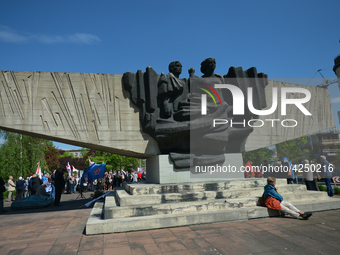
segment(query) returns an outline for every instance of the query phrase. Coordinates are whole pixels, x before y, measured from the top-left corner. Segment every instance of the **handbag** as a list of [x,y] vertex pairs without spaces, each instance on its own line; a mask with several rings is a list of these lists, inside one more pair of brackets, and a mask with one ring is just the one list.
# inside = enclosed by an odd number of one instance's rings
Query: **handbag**
[[265,206],[265,202],[264,195],[262,195],[262,196],[259,200],[259,205],[261,206]]

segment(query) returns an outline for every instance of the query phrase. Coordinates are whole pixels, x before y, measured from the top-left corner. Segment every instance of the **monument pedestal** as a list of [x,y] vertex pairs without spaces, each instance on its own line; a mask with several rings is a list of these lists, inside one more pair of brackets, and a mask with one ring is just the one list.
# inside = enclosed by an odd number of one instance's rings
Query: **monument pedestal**
[[[124,189],[118,188],[105,197],[105,203],[101,202],[96,203],[86,224],[86,235],[112,233],[183,226],[190,225],[254,219],[279,215],[279,211],[256,205],[263,192],[263,188],[267,183],[265,178],[249,178],[248,179],[212,182],[196,182],[177,184],[124,183]],[[321,211],[340,208],[340,199],[328,197],[326,192],[308,191],[305,185],[287,184],[285,179],[277,179],[276,186],[286,201],[290,202],[302,211]]]
[[[160,155],[149,158],[146,160],[147,180],[148,183],[162,184],[196,182],[210,182],[244,178],[244,173],[240,171],[240,170],[243,165],[242,153],[233,153],[229,154],[225,154],[225,160],[224,164],[219,166],[222,170],[218,172],[217,168],[215,166],[215,172],[202,172],[208,170],[202,166],[196,166],[196,169],[175,169],[173,164],[170,159],[168,155]],[[232,169],[237,171],[232,172]]]

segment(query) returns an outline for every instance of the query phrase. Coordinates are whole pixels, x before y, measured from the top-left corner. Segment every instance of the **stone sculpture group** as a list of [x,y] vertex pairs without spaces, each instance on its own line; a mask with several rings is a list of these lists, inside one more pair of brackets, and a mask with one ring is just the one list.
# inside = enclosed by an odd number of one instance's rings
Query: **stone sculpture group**
[[[214,89],[214,84],[231,84],[240,88],[245,95],[248,87],[253,88],[253,105],[258,111],[266,107],[265,88],[268,83],[267,75],[263,73],[257,73],[255,66],[243,72],[242,67],[230,67],[228,73],[222,76],[215,73],[216,63],[215,59],[210,57],[204,60],[201,64],[202,77],[196,76],[193,68],[189,68],[189,78],[178,78],[182,72],[182,64],[178,61],[174,61],[169,64],[169,74],[157,74],[152,67],[147,67],[145,73],[138,69],[137,73],[127,72],[123,75],[123,87],[130,92],[132,102],[140,109],[140,121],[143,132],[147,133],[157,141],[161,153],[169,155],[176,169],[189,168],[192,164],[201,165],[223,163],[225,159],[224,153],[238,153],[244,151],[247,137],[253,131],[252,127],[240,125],[224,125],[212,129],[212,119],[221,119],[230,120],[236,123],[258,118],[245,106],[245,115],[232,115],[233,99],[229,90]],[[201,112],[202,102],[202,95],[207,93],[211,96],[207,98],[207,114],[203,116]],[[214,91],[213,95],[208,91]],[[214,96],[219,97],[217,101]]]

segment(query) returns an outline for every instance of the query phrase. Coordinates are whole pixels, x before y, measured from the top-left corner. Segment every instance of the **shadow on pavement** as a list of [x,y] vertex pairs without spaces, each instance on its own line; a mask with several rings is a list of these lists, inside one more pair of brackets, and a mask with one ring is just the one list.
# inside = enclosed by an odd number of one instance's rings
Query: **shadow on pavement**
[[21,210],[11,208],[11,202],[6,202],[8,201],[4,200],[4,209],[8,211],[2,214],[4,215],[13,214],[22,214],[33,213],[53,211],[57,211],[74,210],[92,208],[94,204],[93,202],[89,207],[84,206],[86,205],[85,204],[92,200],[91,195],[94,192],[87,192],[83,193],[83,195],[86,199],[81,198],[81,196],[79,196],[79,192],[75,192],[77,193],[66,194],[62,194],[61,198],[61,202],[62,206],[54,206],[53,204],[49,206],[41,208],[33,209],[19,209]]

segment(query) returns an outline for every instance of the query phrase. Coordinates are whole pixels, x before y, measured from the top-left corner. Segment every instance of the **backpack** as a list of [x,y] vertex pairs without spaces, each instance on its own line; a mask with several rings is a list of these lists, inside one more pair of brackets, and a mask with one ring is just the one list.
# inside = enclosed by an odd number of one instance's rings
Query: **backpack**
[[264,193],[261,198],[259,200],[259,205],[261,206],[265,206],[265,204]]

